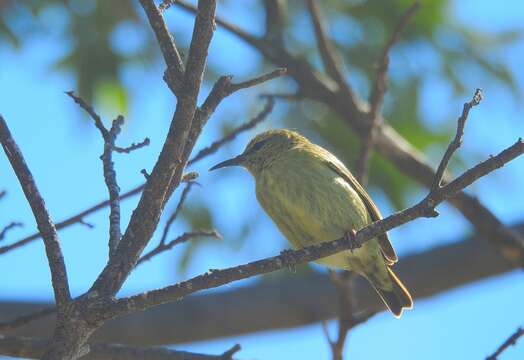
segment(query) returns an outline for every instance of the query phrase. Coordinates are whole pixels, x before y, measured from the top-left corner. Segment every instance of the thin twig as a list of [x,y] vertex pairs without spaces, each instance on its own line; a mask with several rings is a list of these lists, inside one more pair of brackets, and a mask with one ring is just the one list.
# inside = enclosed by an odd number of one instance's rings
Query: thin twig
[[249,121],[243,124],[224,137],[216,141],[207,147],[201,150],[188,162],[188,166],[201,159],[209,155],[214,153],[221,147],[225,144],[230,142],[234,140],[239,134],[243,132],[253,128],[266,119],[266,118],[273,109],[274,105],[274,99],[271,97],[267,97],[267,101],[262,111],[259,113]]
[[116,138],[121,131],[121,127],[125,121],[122,115],[118,116],[112,123],[111,127],[108,131],[103,124],[99,115],[94,111],[93,107],[88,104],[80,97],[75,95],[73,91],[69,91],[65,93],[70,97],[85,110],[87,111],[94,121],[102,136],[104,141],[104,148],[103,153],[100,158],[103,163],[103,171],[104,179],[109,195],[110,210],[109,221],[109,239],[108,243],[109,251],[109,255],[112,256],[121,238],[120,217],[120,202],[119,197],[120,189],[117,182],[116,173],[112,159],[112,154],[115,147]]
[[323,323],[324,332],[332,351],[332,360],[342,360],[344,347],[350,330],[359,325],[365,322],[375,314],[368,311],[355,314],[353,300],[353,289],[354,273],[346,271],[342,273],[337,273],[331,270],[330,275],[330,279],[337,289],[339,310],[338,311],[338,335],[336,341],[332,340],[327,329],[327,325]]
[[101,159],[103,162],[103,168],[104,178],[109,195],[110,204],[109,227],[109,239],[108,243],[109,251],[109,255],[112,257],[121,238],[120,215],[120,203],[119,198],[120,188],[118,185],[116,177],[116,173],[112,159],[113,148],[114,148],[116,139],[121,130],[124,120],[123,116],[120,115],[113,121],[110,129],[108,138],[104,141],[104,150]]
[[[61,230],[75,224],[82,223],[83,219],[88,216],[110,205],[110,200],[104,200],[66,219],[55,224],[56,230]],[[25,245],[40,238],[41,236],[40,232],[36,232],[11,244],[0,247],[0,255]],[[144,187],[144,183],[120,195],[119,198],[121,200],[127,199],[131,197],[140,193]]]
[[413,16],[420,6],[419,1],[415,1],[407,10],[401,18],[393,31],[389,40],[382,50],[378,65],[377,72],[371,94],[369,116],[369,129],[367,133],[363,138],[360,153],[357,159],[356,170],[356,176],[360,183],[364,185],[367,181],[368,170],[371,154],[374,146],[376,131],[380,124],[380,114],[384,96],[388,87],[388,80],[389,54],[391,49],[399,39],[401,34],[404,30],[412,16]]
[[185,68],[180,54],[177,48],[174,40],[169,31],[159,8],[158,8],[153,0],[139,0],[148,18],[150,24],[155,34],[156,38],[161,50],[168,69],[166,78],[170,87],[176,95],[180,92],[184,80]]
[[181,244],[198,237],[210,237],[216,239],[221,239],[221,235],[215,230],[197,230],[195,231],[187,232],[168,242],[161,242],[153,249],[147,253],[142,256],[137,262],[137,266],[144,262],[149,260],[155,256],[163,252],[167,251],[171,249],[175,246]]
[[358,102],[352,88],[344,76],[343,63],[327,34],[321,12],[319,2],[312,0],[308,0],[307,4],[310,15],[312,19],[318,49],[327,74],[336,82],[339,88],[339,91],[348,103],[355,104]]
[[[215,22],[220,26],[237,35],[246,41],[251,44],[260,43],[261,41],[260,39],[252,35],[241,29],[237,26],[222,19],[216,16]],[[185,1],[181,0],[171,0],[170,3],[181,8],[186,11],[193,14],[197,13],[197,8],[191,4]]]
[[233,347],[226,351],[221,355],[224,360],[231,359],[232,359],[232,356],[237,352],[241,350],[241,346],[239,344],[235,344]]
[[84,220],[85,219],[81,219],[77,222],[82,225],[83,225],[88,228],[91,229],[95,228],[95,225],[91,223]]
[[464,134],[464,130],[467,118],[471,109],[476,106],[481,102],[482,98],[482,89],[476,89],[475,93],[472,99],[468,102],[464,103],[463,110],[461,115],[458,119],[457,123],[457,127],[455,136],[453,140],[449,145],[439,165],[435,176],[435,180],[432,189],[434,190],[441,187],[441,183],[446,169],[453,153],[461,146],[462,140]]
[[307,5],[313,24],[317,45],[326,73],[336,81],[339,85],[345,83],[346,83],[342,69],[342,63],[335,49],[326,32],[325,26],[322,15],[319,2],[312,0],[308,0]]
[[353,296],[352,283],[354,279],[354,274],[350,272],[345,272],[341,274],[332,271],[330,275],[331,280],[337,289],[339,297],[338,331],[337,341],[334,341],[328,338],[329,343],[331,347],[333,360],[343,360],[343,350],[349,330],[354,326],[355,320],[353,316]]
[[284,68],[279,68],[267,73],[263,74],[252,79],[236,83],[232,83],[233,75],[226,75],[219,78],[215,83],[212,89],[202,105],[200,109],[201,119],[198,119],[195,125],[204,124],[207,119],[213,113],[220,102],[226,97],[237,91],[258,85],[270,80],[274,79],[287,74],[287,70]]
[[509,347],[516,344],[517,340],[522,336],[524,336],[524,328],[520,327],[504,342],[504,343],[500,345],[498,349],[491,355],[486,358],[486,360],[497,360],[498,356],[503,352]]
[[94,111],[93,107],[88,104],[79,96],[75,95],[73,91],[69,91],[65,93],[69,96],[87,112],[92,117],[104,140],[104,148],[103,153],[100,158],[103,163],[103,169],[104,179],[109,195],[109,204],[110,208],[109,223],[109,239],[108,243],[109,251],[109,256],[113,256],[115,251],[122,236],[120,222],[120,190],[117,180],[112,157],[114,151],[122,153],[129,153],[145,146],[149,145],[150,141],[147,137],[141,143],[134,143],[130,146],[125,148],[119,147],[115,145],[117,138],[121,131],[121,128],[124,123],[124,118],[121,114],[113,120],[110,130],[106,129],[101,120],[100,116]]
[[108,142],[109,132],[105,127],[99,115],[94,111],[93,107],[86,102],[80,97],[75,95],[73,90],[64,92],[75,101],[74,102],[78,104],[81,108],[87,112],[94,121],[95,125],[102,135],[104,140]]
[[47,210],[43,199],[40,194],[33,177],[18,146],[13,138],[3,117],[0,114],[0,141],[23,190],[27,200],[31,208],[39,230],[43,238],[51,274],[55,298],[59,310],[64,310],[71,299],[66,269],[56,229]]
[[193,185],[196,185],[197,183],[193,181],[189,181],[184,188],[181,195],[176,207],[172,214],[169,217],[164,227],[162,235],[158,245],[162,245],[164,244],[170,229],[173,223],[176,219],[180,212]]
[[285,17],[286,13],[285,8],[284,1],[280,0],[264,0],[263,3],[265,11],[265,32],[264,37],[267,41],[271,43],[277,48],[282,48],[284,45]]
[[260,94],[261,99],[262,98],[268,98],[268,97],[277,99],[281,99],[291,101],[298,101],[304,99],[304,96],[298,92],[295,93],[264,93]]
[[147,136],[142,142],[136,143],[132,143],[130,146],[122,148],[124,147],[113,146],[113,151],[120,153],[124,153],[128,154],[136,150],[149,145],[150,144],[150,140]]
[[4,227],[0,232],[0,241],[4,239],[6,234],[12,229],[18,227],[23,227],[23,223],[13,221]]
[[281,76],[285,75],[287,72],[286,68],[278,68],[270,72],[263,74],[259,76],[249,80],[237,83],[231,83],[229,89],[230,93],[232,93],[242,89],[244,89],[258,85]]

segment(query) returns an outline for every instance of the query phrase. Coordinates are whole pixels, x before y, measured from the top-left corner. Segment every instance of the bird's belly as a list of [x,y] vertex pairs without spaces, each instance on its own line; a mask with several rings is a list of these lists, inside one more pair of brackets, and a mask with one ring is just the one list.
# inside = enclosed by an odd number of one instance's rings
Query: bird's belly
[[[292,244],[298,248],[341,238],[345,232],[353,229],[357,230],[369,224],[371,220],[364,204],[358,195],[343,178],[328,169],[321,168],[307,175],[299,170],[292,173],[288,170],[283,177],[261,177],[257,182],[257,198],[265,210]],[[319,262],[333,268],[348,268],[348,264],[358,265],[360,253],[369,246],[365,246],[352,253],[345,252],[321,259]]]

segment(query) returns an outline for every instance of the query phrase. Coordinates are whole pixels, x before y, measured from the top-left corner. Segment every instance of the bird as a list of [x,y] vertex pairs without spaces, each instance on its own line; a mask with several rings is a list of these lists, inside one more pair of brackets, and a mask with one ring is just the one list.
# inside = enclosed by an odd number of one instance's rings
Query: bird
[[[256,196],[259,203],[294,248],[300,248],[354,235],[356,231],[383,217],[372,199],[344,164],[333,154],[294,131],[286,129],[275,129],[260,133],[251,140],[240,155],[213,166],[210,171],[231,166],[241,166],[248,170],[255,179]],[[341,269],[355,272],[368,280],[392,314],[399,319],[404,309],[411,309],[413,305],[412,296],[391,268],[398,258],[386,232],[385,233],[366,242],[356,249],[346,250],[316,261],[332,269]]]

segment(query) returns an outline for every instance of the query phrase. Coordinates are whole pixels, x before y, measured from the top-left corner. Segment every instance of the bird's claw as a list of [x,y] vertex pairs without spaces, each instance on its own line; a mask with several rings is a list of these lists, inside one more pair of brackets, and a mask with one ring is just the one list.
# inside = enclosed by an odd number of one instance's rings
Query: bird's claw
[[345,232],[344,234],[344,238],[349,244],[349,248],[352,253],[353,251],[354,250],[359,248],[363,245],[362,244],[361,242],[357,240],[356,233],[357,232],[353,229],[350,230]]
[[[286,263],[291,263],[294,259],[294,257],[292,255],[293,251],[288,249],[284,249],[286,250],[282,250],[280,254],[283,258]],[[295,273],[296,271],[295,265],[293,263],[292,265],[288,265],[288,269],[292,272]]]

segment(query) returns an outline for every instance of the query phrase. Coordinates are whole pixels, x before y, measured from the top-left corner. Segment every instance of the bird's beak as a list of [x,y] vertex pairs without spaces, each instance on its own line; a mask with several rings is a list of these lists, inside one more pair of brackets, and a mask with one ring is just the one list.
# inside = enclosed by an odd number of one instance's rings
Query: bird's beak
[[209,169],[209,171],[212,171],[221,168],[231,166],[236,166],[241,165],[243,160],[244,160],[243,154],[242,154],[235,157],[224,161],[217,164]]

